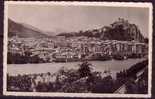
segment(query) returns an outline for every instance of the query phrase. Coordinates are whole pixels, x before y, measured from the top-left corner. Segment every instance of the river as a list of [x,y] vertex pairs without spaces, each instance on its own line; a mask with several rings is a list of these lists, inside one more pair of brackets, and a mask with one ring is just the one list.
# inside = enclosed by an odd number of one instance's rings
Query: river
[[[41,73],[45,73],[49,72],[53,73],[57,72],[60,68],[64,66],[65,67],[70,69],[71,68],[77,69],[79,67],[78,64],[82,63],[80,62],[70,62],[66,63],[50,63],[34,64],[9,64],[7,67],[7,73],[10,75],[15,75],[22,74],[20,75],[27,74]],[[102,71],[106,70],[110,70],[112,72],[112,76],[115,76],[116,72],[120,71],[124,69],[128,69],[129,68],[133,65],[144,60],[143,58],[141,59],[134,59],[120,60],[122,61],[118,60],[101,61],[91,61],[89,62],[93,65],[93,69],[96,71],[104,72]]]

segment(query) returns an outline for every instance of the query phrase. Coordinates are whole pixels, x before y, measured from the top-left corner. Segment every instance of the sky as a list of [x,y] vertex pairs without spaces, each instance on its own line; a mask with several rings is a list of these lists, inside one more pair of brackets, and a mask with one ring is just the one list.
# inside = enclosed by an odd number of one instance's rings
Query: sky
[[149,9],[147,8],[136,8],[122,7],[124,8],[119,7],[115,7],[95,6],[71,6],[49,5],[36,5],[38,6],[32,5],[23,5],[9,4],[8,9],[8,17],[14,21],[17,22],[22,23],[29,24],[41,30],[51,32],[49,35],[54,35],[52,34],[54,31],[56,35],[57,34],[61,32],[77,32],[81,30],[86,30],[98,28],[105,26],[108,26],[119,18],[123,18],[127,20],[131,23],[136,24],[139,28],[142,34],[146,37],[148,37],[148,33],[149,29],[148,25],[149,21]]

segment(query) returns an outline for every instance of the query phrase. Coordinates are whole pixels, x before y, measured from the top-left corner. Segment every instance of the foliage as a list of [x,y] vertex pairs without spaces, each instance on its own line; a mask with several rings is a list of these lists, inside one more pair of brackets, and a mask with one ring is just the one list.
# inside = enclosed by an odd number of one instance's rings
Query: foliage
[[113,40],[128,41],[137,40],[141,42],[147,42],[147,39],[144,38],[139,29],[138,26],[137,26],[134,24],[130,23],[126,20],[122,18],[119,18],[117,21],[113,22],[110,26],[106,26],[96,29],[88,30],[84,31],[80,31],[76,33],[63,33],[56,35],[59,36],[71,37],[76,36],[83,36],[92,37],[101,38],[103,40]]
[[[90,66],[92,65],[87,62],[82,62],[84,63],[80,64],[78,69],[68,69],[64,67],[63,67],[57,72],[51,75],[50,73],[45,74],[41,74],[25,75],[11,76],[7,75],[7,89],[10,91],[33,91],[34,89],[38,92],[58,92],[77,93],[89,93],[87,92],[96,93],[112,93],[125,83],[127,88],[127,93],[147,93],[148,83],[147,84],[148,78],[148,70],[145,70],[145,71],[141,76],[137,83],[134,82],[136,78],[134,78],[132,74],[134,74],[144,66],[146,61],[143,62],[138,64],[137,64],[131,67],[130,69],[121,71],[116,74],[116,79],[112,78],[111,74],[110,73],[107,75],[106,76],[102,75],[102,72],[93,71]],[[56,78],[54,82],[39,82],[38,84],[34,83],[33,85],[33,80],[35,80],[38,76],[42,78],[39,79],[44,79],[44,76],[46,79],[47,74],[51,76],[49,77],[56,77]],[[108,71],[103,72],[106,73],[108,73]],[[34,87],[31,86],[34,85]]]
[[10,64],[19,64],[32,63],[40,63],[47,62],[45,61],[38,56],[37,55],[33,56],[32,57],[30,52],[25,52],[25,55],[24,55],[17,53],[12,53],[8,52],[8,56],[7,63]]

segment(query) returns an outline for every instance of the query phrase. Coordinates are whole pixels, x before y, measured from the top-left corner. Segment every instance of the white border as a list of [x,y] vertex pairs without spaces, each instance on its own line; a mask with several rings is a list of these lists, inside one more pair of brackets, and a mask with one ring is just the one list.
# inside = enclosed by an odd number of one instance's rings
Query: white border
[[[120,97],[137,98],[147,98],[151,97],[152,76],[152,45],[153,37],[152,39],[153,20],[153,16],[152,12],[153,8],[151,3],[137,3],[127,2],[129,3],[121,2],[68,2],[63,1],[59,2],[53,1],[48,2],[42,1],[5,1],[4,13],[4,31],[3,50],[3,93],[4,95],[17,96],[35,96],[52,97],[89,97],[91,98],[96,97],[100,98],[107,97]],[[149,72],[148,77],[149,81],[148,82],[148,94],[103,94],[85,93],[54,93],[56,92],[51,93],[45,92],[47,93],[41,92],[9,92],[6,90],[7,86],[6,78],[7,74],[7,42],[8,28],[7,30],[8,24],[8,6],[9,4],[24,5],[52,5],[69,6],[69,5],[76,6],[97,6],[114,7],[132,7],[145,8],[149,8],[149,64],[148,68]]]

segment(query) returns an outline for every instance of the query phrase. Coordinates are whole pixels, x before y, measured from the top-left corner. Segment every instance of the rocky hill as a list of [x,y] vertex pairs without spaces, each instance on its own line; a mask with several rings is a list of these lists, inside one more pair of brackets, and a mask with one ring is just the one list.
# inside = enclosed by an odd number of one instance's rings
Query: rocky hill
[[8,35],[9,37],[16,36],[25,38],[32,37],[40,38],[41,37],[49,37],[45,34],[40,30],[30,25],[26,24],[19,23],[12,21],[14,20],[8,19]]
[[128,41],[135,40],[140,42],[144,42],[145,39],[141,33],[138,27],[134,24],[129,23],[128,21],[121,18],[119,18],[119,19],[111,24],[109,25],[111,26],[106,26],[96,29],[89,30],[85,31],[80,31],[77,33],[62,33],[57,36],[64,36],[68,37],[77,36],[81,36],[94,37],[101,38],[103,40],[117,40]]

